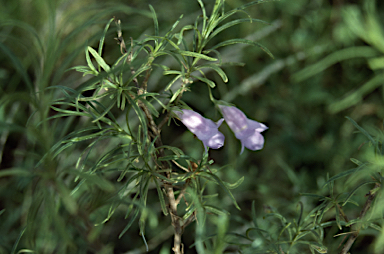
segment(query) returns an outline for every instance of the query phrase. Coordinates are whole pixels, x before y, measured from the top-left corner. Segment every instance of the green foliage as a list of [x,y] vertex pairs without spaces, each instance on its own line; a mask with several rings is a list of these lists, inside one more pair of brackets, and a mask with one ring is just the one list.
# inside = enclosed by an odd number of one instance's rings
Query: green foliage
[[[350,249],[351,253],[380,253],[384,247],[382,187],[383,149],[382,119],[383,41],[383,3],[373,0],[352,4],[347,1],[279,1],[258,5],[268,1],[177,1],[162,1],[162,5],[135,0],[126,5],[117,0],[104,5],[93,0],[86,2],[45,1],[29,2],[11,1],[4,3],[0,15],[0,137],[0,253],[145,253],[172,253],[174,223],[180,223],[185,253],[339,253],[356,234],[356,239]],[[215,98],[235,104],[250,117],[267,123],[266,147],[258,153],[246,151],[239,157],[237,140],[227,134],[224,149],[206,153],[198,140],[181,126],[171,111],[190,106],[213,120],[218,118]],[[169,186],[178,205],[176,222],[170,207]],[[225,135],[228,130],[223,126],[219,128]]]
[[358,88],[348,93],[344,98],[329,105],[329,111],[332,113],[336,113],[341,111],[356,104],[382,84],[384,77],[382,71],[384,67],[383,57],[384,49],[382,42],[384,39],[383,28],[377,12],[374,0],[364,2],[364,11],[362,11],[356,6],[346,6],[342,11],[343,20],[354,35],[360,38],[370,46],[351,47],[334,52],[322,60],[313,65],[309,66],[298,72],[292,78],[297,81],[301,81],[309,78],[338,62],[354,58],[361,57],[365,59],[369,67],[374,73],[374,77],[370,79]]

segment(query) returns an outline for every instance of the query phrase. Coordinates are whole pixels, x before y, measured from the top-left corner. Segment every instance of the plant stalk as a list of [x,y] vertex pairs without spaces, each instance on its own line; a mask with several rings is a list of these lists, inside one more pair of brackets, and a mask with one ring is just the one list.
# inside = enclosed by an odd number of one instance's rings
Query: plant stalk
[[[354,233],[351,234],[347,241],[344,245],[340,253],[341,254],[347,254],[350,249],[357,238],[359,234],[361,227],[361,225],[359,225],[357,229],[358,230],[354,230]],[[377,192],[372,192],[372,190],[367,194],[368,196],[368,198],[359,216],[360,220],[361,219],[364,217],[371,206],[372,203],[375,197]],[[379,185],[377,182],[374,189],[378,188],[380,186]]]

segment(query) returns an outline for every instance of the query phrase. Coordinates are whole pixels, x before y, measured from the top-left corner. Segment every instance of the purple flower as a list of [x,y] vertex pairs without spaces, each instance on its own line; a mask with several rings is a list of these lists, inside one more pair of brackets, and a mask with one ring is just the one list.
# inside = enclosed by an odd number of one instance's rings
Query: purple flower
[[228,125],[235,134],[236,138],[240,140],[242,145],[241,152],[242,153],[245,147],[253,151],[262,149],[264,144],[264,138],[260,133],[269,128],[263,124],[253,120],[247,118],[243,112],[236,107],[230,106],[218,105],[221,111],[223,116]]
[[207,146],[213,149],[217,149],[223,146],[225,138],[223,134],[217,130],[218,128],[225,119],[221,119],[215,123],[211,120],[203,117],[199,114],[191,110],[184,109],[181,111],[173,111],[180,119],[183,124],[194,134],[203,142],[205,150],[207,151]]

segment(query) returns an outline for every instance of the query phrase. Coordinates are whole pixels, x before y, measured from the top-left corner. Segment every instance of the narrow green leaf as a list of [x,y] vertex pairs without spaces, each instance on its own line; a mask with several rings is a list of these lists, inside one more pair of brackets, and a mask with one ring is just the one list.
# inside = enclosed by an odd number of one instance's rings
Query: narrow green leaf
[[167,149],[171,151],[175,154],[179,156],[180,155],[184,155],[183,149],[182,151],[180,148],[179,148],[171,146],[165,145],[162,146],[157,148],[158,149]]
[[[87,66],[77,66],[73,67],[69,69],[68,68],[68,72],[70,70],[74,70],[78,72],[82,72],[85,74],[83,75],[90,74],[95,74],[93,70],[92,70]],[[52,87],[47,87],[50,88]]]
[[78,175],[89,184],[95,185],[101,189],[107,192],[111,192],[115,191],[115,185],[106,179],[96,174],[93,174],[89,172],[82,172],[76,171],[72,170],[74,171],[69,171],[67,172],[72,172],[73,174]]
[[378,235],[375,240],[374,247],[374,248],[373,252],[375,253],[379,253],[383,251],[384,247],[384,231],[382,228],[381,231]]
[[230,213],[229,212],[224,210],[224,211],[216,207],[209,205],[205,205],[203,206],[204,208],[205,209],[210,212],[220,216],[221,215],[230,215]]
[[382,232],[383,230],[381,227],[373,223],[370,223],[369,226],[370,227],[378,231],[378,232]]
[[165,201],[164,195],[162,191],[156,178],[154,177],[152,177],[153,181],[155,182],[157,191],[158,193],[160,204],[161,207],[164,215],[168,215],[168,211],[166,206]]
[[[216,198],[220,195],[217,193],[216,194],[206,195],[202,196],[203,199],[207,199]],[[190,172],[186,174],[184,175],[186,175],[191,173],[196,174],[196,172]]]
[[162,69],[164,70],[162,71],[166,71],[171,70],[169,69],[171,68],[166,65],[162,64],[152,63],[152,66],[159,67]]
[[275,1],[277,0],[256,0],[258,1],[253,1],[245,4],[239,7],[238,7],[235,9],[233,10],[242,10],[254,5],[264,3]]
[[124,83],[124,86],[128,86],[132,81],[142,73],[145,71],[146,71],[152,67],[149,65],[144,65],[142,66],[137,70],[136,70],[134,75],[130,76],[128,80]]
[[384,73],[379,73],[381,74],[377,74],[361,86],[355,90],[349,93],[343,98],[329,105],[328,108],[331,113],[335,113],[340,112],[340,111],[355,105],[361,101],[363,100],[364,96],[366,96],[377,88],[381,86],[382,86],[384,78]]
[[285,225],[286,221],[287,222],[284,216],[279,213],[275,212],[271,212],[267,214],[266,213],[265,217],[275,217],[279,219],[281,221],[282,225]]
[[182,154],[180,155],[170,155],[164,156],[159,158],[158,161],[164,161],[177,160],[182,159],[191,161],[196,162],[196,160],[191,157],[187,155]]
[[151,172],[152,175],[164,181],[165,182],[171,183],[175,183],[177,182],[173,179],[170,179],[163,175],[156,172]]
[[[26,230],[26,225],[21,231],[18,236],[18,237],[14,243],[13,248],[12,246],[11,254],[15,254],[16,252],[17,247],[22,237]],[[20,249],[18,253],[20,253],[20,251],[24,251],[22,252],[29,253],[34,253],[34,251],[25,249],[23,249],[21,250]]]
[[4,169],[0,170],[0,179],[1,177],[16,176],[30,176],[32,175],[30,171],[22,169],[14,168],[10,168],[12,169]]
[[137,56],[138,56],[141,51],[145,51],[148,55],[149,53],[154,51],[154,47],[153,49],[152,45],[148,44],[144,44],[140,46],[139,49],[135,50],[133,53],[131,61],[135,60]]
[[136,219],[139,214],[139,210],[140,209],[136,208],[134,215],[133,215],[126,226],[119,235],[118,239],[119,237],[119,240],[132,225],[133,223]]
[[[144,154],[145,144],[147,141],[147,125],[145,116],[143,112],[139,107],[136,100],[134,100],[131,98],[131,94],[127,94],[126,96],[125,94],[126,99],[128,100],[130,104],[133,108],[135,112],[138,117],[141,124],[141,127],[143,131],[143,137],[142,141],[144,143],[140,145],[142,145],[142,151]],[[140,138],[140,136],[137,137]]]
[[120,62],[122,62],[122,66],[123,65],[127,62],[127,60],[130,56],[130,52],[128,48],[128,52],[123,54],[123,55],[119,57],[117,61],[112,65],[112,68],[115,69],[118,67]]
[[153,105],[148,101],[144,99],[140,99],[141,102],[143,102],[143,105],[144,103],[152,115],[154,115],[156,118],[159,117],[159,113]]
[[[284,226],[283,227],[280,232],[279,235],[278,239],[280,239],[283,234],[287,229],[289,236],[291,235],[290,230],[290,226],[293,224],[290,222],[288,223]],[[290,242],[292,239],[290,236],[289,238]],[[296,239],[295,237],[295,240],[298,239],[299,236],[298,235]]]
[[217,26],[220,14],[219,12],[224,3],[224,1],[222,0],[216,0],[214,6],[212,10],[212,12],[208,21],[208,25],[207,25],[206,29],[202,30],[203,38],[204,42],[205,41],[203,46],[206,44],[207,40],[207,39],[210,34],[216,27]]
[[[71,143],[66,143],[66,144],[60,147],[55,152],[52,156],[52,158],[55,158],[57,156],[63,151],[74,144],[73,142],[69,142]],[[46,155],[48,155],[47,153]],[[44,160],[44,157],[43,158]],[[41,161],[42,163],[42,160]]]
[[202,12],[202,18],[203,22],[202,31],[205,31],[206,27],[206,22],[208,19],[207,14],[206,16],[206,12],[203,1],[201,0],[197,0],[197,1],[199,4],[201,8]]
[[376,145],[376,143],[372,136],[364,129],[359,125],[351,118],[347,116],[345,117],[359,130],[362,134],[368,138],[373,145]]
[[305,196],[306,196],[318,199],[322,199],[326,198],[325,196],[317,195],[318,194],[306,193],[300,193],[300,195]]
[[185,25],[177,35],[176,33],[176,37],[178,40],[177,45],[180,45],[183,39],[184,32],[187,30],[192,30],[196,28],[192,25],[186,25],[186,27]]
[[115,104],[114,100],[104,111],[104,112],[97,117],[97,118],[92,121],[92,123],[94,123],[98,121],[100,121],[100,120],[105,118],[105,115],[110,114],[112,113],[110,112],[113,107]]
[[219,33],[229,28],[230,27],[246,22],[251,22],[249,23],[255,22],[259,22],[270,25],[268,24],[271,24],[267,22],[259,19],[247,18],[249,19],[238,19],[227,23],[219,27],[212,32],[208,39],[208,41],[212,39],[214,37]]
[[219,177],[218,177],[214,174],[210,172],[200,172],[199,176],[200,175],[202,176],[206,175],[214,180],[217,184],[223,188],[223,189],[229,196],[232,200],[235,206],[238,210],[241,210],[238,204],[237,204],[236,200],[231,192]]
[[8,55],[8,57],[18,73],[19,73],[23,80],[31,91],[33,91],[33,88],[34,86],[31,81],[29,77],[29,75],[21,62],[18,57],[13,54],[12,50],[11,50],[2,43],[0,41],[0,50],[4,52],[7,57]]
[[[171,42],[178,48],[176,43],[175,45],[171,40],[173,37],[175,33],[173,31],[176,27],[180,21],[183,17],[183,15],[181,15],[178,19],[172,26],[170,30],[166,33],[165,38],[167,42]],[[164,43],[162,46],[162,48],[165,48],[167,44],[168,43]]]
[[299,203],[298,203],[300,207],[300,211],[299,216],[297,222],[298,227],[300,227],[302,217],[303,213],[304,206],[302,202],[300,200]]
[[364,164],[364,163],[354,158],[350,158],[351,162],[352,162],[358,166],[360,166]]
[[260,229],[262,228],[255,227],[251,227],[247,229],[246,234],[246,239],[247,239],[252,241],[250,237],[249,238],[249,234],[253,231],[255,231],[259,234],[264,238],[262,234],[263,233],[268,234],[270,233],[266,230]]
[[311,248],[315,249],[317,252],[322,254],[324,253],[328,253],[328,251],[327,247],[321,244],[322,243],[312,242],[308,242]]
[[215,61],[219,60],[217,58],[213,58],[206,55],[190,51],[177,50],[176,53],[180,54],[184,56],[188,56],[209,61]]
[[342,227],[340,221],[341,223],[340,218],[340,210],[338,206],[339,205],[335,205],[335,211],[336,209],[335,214],[336,223],[340,231],[341,229],[342,231]]
[[52,109],[56,111],[64,114],[69,116],[73,115],[74,116],[85,116],[90,117],[90,114],[87,112],[81,112],[69,110],[67,110],[55,107],[56,106],[51,106]]
[[128,191],[128,188],[130,184],[134,181],[137,181],[138,178],[142,176],[145,172],[141,171],[142,172],[135,173],[126,181],[123,188],[122,187],[119,193],[120,198],[124,198],[128,196],[129,196],[130,191],[131,191],[135,188],[133,188]]
[[368,60],[368,64],[371,69],[373,70],[384,69],[384,57],[375,57],[377,58],[370,59]]
[[355,46],[357,47],[352,47],[340,50],[330,54],[323,59],[301,70],[293,75],[292,78],[295,82],[299,82],[309,78],[323,71],[334,64],[346,60],[354,58],[360,58],[358,57],[366,58],[373,57],[378,55],[378,51],[370,46]]
[[56,185],[58,190],[60,194],[60,197],[64,205],[64,206],[69,213],[73,215],[77,212],[78,208],[77,202],[75,201],[74,197],[69,194],[71,193],[70,190],[62,182],[58,181],[57,181]]
[[109,66],[104,60],[92,47],[88,46],[88,50],[92,55],[95,59],[99,66],[103,68],[107,73],[110,72],[110,68]]
[[[161,39],[161,41],[154,51],[154,55],[152,56],[157,57],[166,54],[166,49],[165,51],[164,49],[168,42],[171,46],[173,46],[176,50],[180,50],[179,46],[174,42],[170,39],[166,37],[162,36],[147,36],[148,39],[153,39],[154,41],[158,41],[156,40]],[[162,49],[164,50],[160,50],[161,49]]]
[[191,76],[191,77],[195,78],[207,84],[212,88],[214,88],[216,85],[214,82],[206,78],[198,76],[192,75]]
[[241,185],[241,184],[244,180],[244,176],[239,179],[239,180],[232,184],[225,182],[224,183],[226,184],[227,188],[232,189],[234,189]]
[[[78,169],[81,171],[83,171],[85,167],[86,164],[87,166],[87,163],[89,156],[95,147],[95,145],[103,138],[99,137],[98,138],[89,144],[86,149],[84,149],[82,153],[80,155],[76,163],[76,169]],[[76,177],[74,181],[77,182],[79,178],[79,177],[80,176]],[[86,153],[87,153],[85,157],[83,159],[83,155]],[[80,168],[80,164],[82,161],[82,165]]]
[[178,74],[179,76],[183,73],[181,71],[173,70],[167,70],[163,72],[163,75],[167,75]]
[[141,179],[140,180],[140,200],[142,207],[146,208],[147,196],[148,198],[149,183],[152,177],[150,172],[145,173],[147,174],[143,174]]
[[98,73],[98,72],[94,66],[90,57],[89,52],[87,47],[85,51],[86,53],[86,59],[88,66],[90,69],[94,74],[95,75],[99,74]]
[[168,84],[165,89],[165,91],[168,91],[172,86],[181,76],[181,75],[182,74],[178,75],[170,82]]
[[159,36],[159,26],[156,12],[155,11],[155,10],[152,5],[149,5],[150,11],[151,9],[152,16],[154,23],[155,36]]
[[218,65],[214,64],[207,64],[209,65],[204,65],[200,66],[197,68],[195,69],[198,70],[205,68],[208,68],[212,69],[218,73],[218,74],[222,79],[225,83],[228,82],[228,79],[225,73]]
[[86,140],[91,139],[102,136],[107,132],[110,131],[109,129],[105,129],[98,132],[83,136],[71,138],[72,139],[65,140],[61,143],[76,142],[80,142]]
[[374,184],[377,182],[375,181],[366,181],[368,182],[364,182],[355,187],[349,194],[342,205],[343,206],[344,206],[348,203],[350,199],[358,189],[365,185],[370,184]]
[[349,175],[354,173],[362,169],[365,165],[364,163],[363,165],[359,166],[359,167],[344,171],[330,178],[323,186],[324,187],[338,179]]
[[[120,168],[121,164],[126,162],[126,154],[121,154],[119,155],[115,155],[110,157],[107,161],[105,159],[102,163],[98,164],[96,169],[95,170],[95,171],[108,172],[113,172],[120,171]],[[114,168],[110,168],[109,167],[114,164],[116,164],[118,165]],[[104,168],[109,168],[107,170]]]
[[180,87],[172,96],[169,102],[170,103],[172,103],[175,99],[176,101],[176,99],[179,95],[181,93],[185,90],[184,89],[183,87]]
[[102,55],[102,50],[104,43],[105,38],[109,27],[111,23],[115,18],[111,18],[105,27],[103,33],[102,38],[101,36],[99,44],[98,53],[101,57]]
[[209,52],[220,47],[222,47],[234,44],[246,44],[259,47],[260,48],[264,51],[272,58],[274,58],[273,54],[264,46],[261,44],[260,43],[245,39],[231,39],[226,41],[225,41],[218,44],[214,46],[214,47],[210,49],[205,51],[205,52]]

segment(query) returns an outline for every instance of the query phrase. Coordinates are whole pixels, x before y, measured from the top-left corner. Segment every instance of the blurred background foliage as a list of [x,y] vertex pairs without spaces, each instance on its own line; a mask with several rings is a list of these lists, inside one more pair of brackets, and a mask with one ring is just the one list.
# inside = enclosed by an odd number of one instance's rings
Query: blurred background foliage
[[[264,134],[266,140],[264,149],[257,152],[246,151],[240,156],[240,145],[226,126],[220,127],[226,136],[226,144],[223,149],[210,151],[210,156],[215,162],[212,166],[225,181],[235,182],[244,175],[245,180],[233,193],[242,211],[237,211],[229,197],[217,186],[207,185],[208,193],[220,193],[218,197],[211,199],[212,205],[230,211],[231,218],[217,217],[208,222],[206,230],[214,234],[218,229],[243,235],[251,223],[251,205],[254,200],[259,227],[275,228],[276,223],[263,217],[275,210],[291,221],[299,216],[298,201],[302,202],[306,214],[317,205],[318,200],[304,197],[299,193],[313,193],[328,196],[329,190],[323,186],[328,177],[355,167],[350,158],[364,161],[371,148],[365,136],[356,134],[356,128],[344,116],[348,116],[372,133],[383,131],[384,35],[384,3],[380,1],[332,0],[283,0],[256,5],[246,9],[251,17],[268,21],[270,25],[259,23],[246,23],[233,27],[218,35],[212,45],[229,38],[246,38],[258,41],[269,49],[276,58],[271,59],[265,52],[256,47],[237,45],[222,49],[223,61],[244,63],[246,65],[224,67],[229,79],[225,84],[215,72],[206,74],[218,84],[213,93],[215,97],[235,104],[251,118],[265,123],[269,128]],[[84,50],[87,45],[96,47],[105,25],[114,16],[121,20],[125,39],[143,37],[154,32],[148,4],[152,4],[157,13],[162,34],[184,13],[180,26],[191,23],[202,13],[197,2],[188,0],[126,1],[112,0],[107,2],[95,0],[75,1],[25,0],[9,1],[1,0],[0,16],[0,253],[16,253],[24,249],[33,249],[41,253],[141,253],[145,250],[139,231],[137,222],[119,239],[119,235],[127,223],[124,217],[127,209],[118,209],[106,224],[101,224],[108,215],[108,201],[123,183],[116,182],[116,175],[107,173],[90,181],[89,191],[74,197],[69,194],[75,186],[74,177],[63,170],[74,169],[77,160],[89,143],[81,143],[65,150],[58,156],[50,149],[70,132],[92,124],[87,120],[71,117],[45,120],[56,113],[50,109],[51,102],[62,95],[53,86],[77,87],[88,78],[68,68],[85,64]],[[149,220],[146,235],[152,253],[170,253],[173,233],[169,216],[163,219],[155,188],[152,187],[147,204]],[[183,149],[187,154],[198,159],[203,149],[200,142],[182,127],[171,123],[163,132],[163,142]],[[205,83],[195,83],[182,99],[204,116],[216,120],[221,116],[210,101]],[[104,57],[112,63],[122,54],[115,40],[116,28],[112,25],[105,40]],[[351,250],[354,254],[371,252],[376,233],[369,230],[361,234]],[[340,232],[334,224],[325,229],[324,244],[331,253],[336,253],[343,236],[332,237]],[[160,69],[154,71],[149,81],[148,91],[158,92],[169,82]],[[366,186],[356,192],[354,199],[360,206],[349,206],[347,213],[352,218],[357,218],[365,199],[364,195],[374,186]],[[94,148],[88,160],[95,163],[105,151],[119,144],[119,140],[107,139]],[[186,229],[183,239],[187,253],[194,253],[194,225]],[[335,182],[334,191],[339,193],[351,190],[353,182],[343,178]],[[244,0],[226,0],[228,10],[248,2]],[[331,210],[325,215],[325,219],[333,220],[335,212]],[[173,65],[172,61],[164,57],[162,64]],[[209,11],[214,1],[204,1]],[[299,253],[310,253],[308,249],[298,249]],[[234,247],[227,247],[228,253],[235,251]]]

